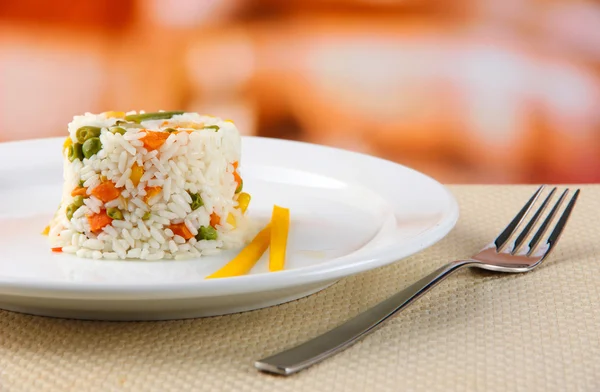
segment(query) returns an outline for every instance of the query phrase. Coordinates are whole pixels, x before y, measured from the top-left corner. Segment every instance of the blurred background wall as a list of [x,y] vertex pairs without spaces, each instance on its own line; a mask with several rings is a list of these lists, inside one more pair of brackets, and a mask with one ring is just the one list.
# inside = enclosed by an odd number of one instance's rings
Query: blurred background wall
[[342,147],[377,155],[418,169],[446,183],[555,183],[600,182],[600,2],[571,0],[244,0],[103,0],[99,1],[43,0],[0,0],[0,141],[64,135],[67,124],[76,113],[112,110],[190,110],[233,119],[244,134],[299,140]]

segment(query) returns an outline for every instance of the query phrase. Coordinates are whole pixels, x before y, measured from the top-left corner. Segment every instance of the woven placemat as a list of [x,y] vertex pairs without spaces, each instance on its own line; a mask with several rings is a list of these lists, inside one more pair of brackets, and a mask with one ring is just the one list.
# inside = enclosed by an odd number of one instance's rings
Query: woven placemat
[[572,218],[554,255],[538,269],[530,273],[514,275],[461,271],[442,283],[380,329],[341,354],[287,379],[260,373],[253,368],[253,361],[323,332],[373,305],[448,261],[470,255],[491,239],[506,224],[535,188],[527,186],[451,186],[451,190],[459,201],[462,212],[457,226],[445,239],[424,252],[386,267],[343,280],[320,293],[286,304],[252,312],[203,319],[161,322],[96,322],[45,318],[0,311],[0,391],[122,391],[171,391],[194,390],[237,391],[511,391],[600,391],[600,247],[598,224],[600,220],[600,186],[585,186]]

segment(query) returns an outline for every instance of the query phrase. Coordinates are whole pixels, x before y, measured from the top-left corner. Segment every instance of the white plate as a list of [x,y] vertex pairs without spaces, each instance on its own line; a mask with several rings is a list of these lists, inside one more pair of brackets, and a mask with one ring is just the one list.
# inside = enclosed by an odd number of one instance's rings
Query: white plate
[[60,202],[62,180],[61,139],[48,139],[0,144],[0,308],[38,315],[73,318],[119,320],[158,320],[210,316],[250,310],[278,304],[308,295],[327,287],[341,278],[391,263],[429,247],[447,234],[453,227],[458,217],[457,203],[445,187],[425,175],[395,163],[356,153],[303,143],[260,138],[243,138],[242,166],[245,188],[252,196],[249,213],[264,224],[269,219],[274,203],[290,208],[292,221],[289,240],[288,257],[285,271],[269,273],[267,267],[268,251],[247,276],[205,281],[205,276],[216,270],[236,253],[229,252],[218,256],[186,261],[113,261],[81,259],[71,255],[51,253],[46,238],[40,234]]

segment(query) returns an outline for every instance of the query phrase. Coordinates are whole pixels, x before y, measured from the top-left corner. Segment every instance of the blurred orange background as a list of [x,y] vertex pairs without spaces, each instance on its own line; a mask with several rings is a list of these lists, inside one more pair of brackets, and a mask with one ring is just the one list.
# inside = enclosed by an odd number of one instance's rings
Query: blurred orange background
[[300,140],[365,152],[408,165],[446,183],[600,183],[600,3],[588,1],[518,0],[368,0],[289,0],[285,1],[187,0],[118,0],[86,1],[2,0],[0,7],[0,141],[66,135],[66,125],[77,113],[113,110],[187,110],[221,116],[235,121],[243,134]]

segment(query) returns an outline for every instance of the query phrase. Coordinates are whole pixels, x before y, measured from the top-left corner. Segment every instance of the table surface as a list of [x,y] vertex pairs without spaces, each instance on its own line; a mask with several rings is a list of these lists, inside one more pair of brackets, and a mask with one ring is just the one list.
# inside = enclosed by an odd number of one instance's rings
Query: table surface
[[450,391],[454,390],[517,391],[600,391],[600,249],[597,226],[600,221],[600,186],[586,185],[560,243],[553,254],[539,269],[525,274],[497,274],[467,270],[455,274],[362,341],[334,357],[299,374],[287,378],[258,373],[253,366],[253,361],[322,333],[382,300],[448,261],[471,255],[500,231],[536,187],[530,186],[449,186],[460,203],[461,213],[458,224],[446,238],[427,250],[389,266],[344,279],[327,289],[306,298],[262,310],[212,318],[162,322],[100,322],[53,319],[0,311],[0,391],[52,390],[61,391],[101,390],[106,391],[136,390],[317,391]]

